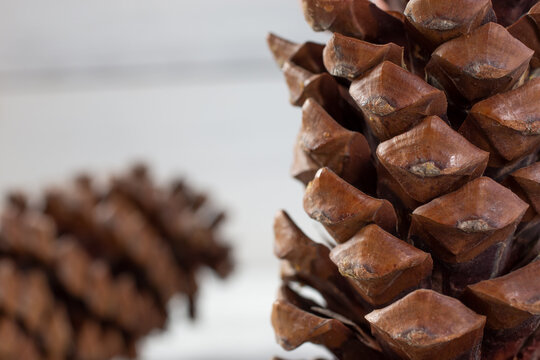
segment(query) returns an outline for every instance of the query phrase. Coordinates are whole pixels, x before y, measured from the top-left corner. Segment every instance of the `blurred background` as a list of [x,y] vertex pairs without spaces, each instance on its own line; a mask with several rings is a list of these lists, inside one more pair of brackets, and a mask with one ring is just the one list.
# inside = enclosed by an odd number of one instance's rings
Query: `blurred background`
[[[172,0],[14,1],[1,0],[0,8],[0,194],[14,188],[37,192],[51,184],[60,182],[82,170],[103,175],[124,170],[133,162],[143,160],[150,165],[158,179],[165,181],[175,175],[183,175],[198,189],[208,191],[218,206],[228,209],[229,218],[225,227],[226,236],[235,247],[236,271],[227,281],[221,282],[205,274],[199,296],[199,320],[193,324],[187,319],[185,303],[173,301],[170,305],[172,317],[165,331],[152,336],[139,345],[142,359],[266,359],[285,354],[275,342],[270,323],[270,310],[279,284],[278,265],[272,254],[272,225],[274,212],[284,207],[309,235],[319,238],[319,231],[304,214],[301,205],[303,187],[289,176],[293,142],[300,125],[300,111],[288,104],[288,93],[283,80],[266,47],[265,36],[269,30],[298,42],[309,40],[324,41],[325,36],[313,33],[305,22],[298,2],[289,0],[215,0],[199,1]],[[305,345],[291,358],[314,357],[322,351]]]

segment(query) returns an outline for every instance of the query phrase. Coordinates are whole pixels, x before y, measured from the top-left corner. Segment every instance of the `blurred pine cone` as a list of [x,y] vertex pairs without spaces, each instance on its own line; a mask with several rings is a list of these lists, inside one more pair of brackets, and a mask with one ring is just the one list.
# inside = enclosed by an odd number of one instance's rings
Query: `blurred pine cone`
[[167,317],[167,302],[177,293],[189,299],[190,316],[195,317],[195,298],[197,290],[197,273],[204,267],[211,269],[221,277],[226,277],[232,268],[230,249],[220,239],[217,230],[225,214],[212,210],[204,195],[196,193],[181,180],[168,187],[157,186],[143,166],[136,166],[131,172],[113,178],[105,187],[95,183],[87,176],[81,176],[69,186],[50,189],[40,201],[30,202],[21,193],[11,194],[1,215],[0,244],[0,359],[81,359],[90,360],[107,359],[117,356],[135,357],[135,343],[151,331],[164,327]]
[[[326,246],[307,237],[282,210],[275,219],[275,255],[283,260],[282,274],[283,284],[273,308],[272,321],[278,342],[289,351],[307,342],[323,345],[339,359],[540,359],[540,161],[540,5],[534,0],[379,0],[376,5],[368,0],[301,0],[305,18],[313,30],[333,32],[327,44],[295,43],[271,34],[267,42],[284,75],[293,105],[302,107],[302,121],[294,151],[292,175],[306,185],[303,206],[309,217],[321,223],[332,238]],[[315,302],[303,289],[313,288],[322,296]]]

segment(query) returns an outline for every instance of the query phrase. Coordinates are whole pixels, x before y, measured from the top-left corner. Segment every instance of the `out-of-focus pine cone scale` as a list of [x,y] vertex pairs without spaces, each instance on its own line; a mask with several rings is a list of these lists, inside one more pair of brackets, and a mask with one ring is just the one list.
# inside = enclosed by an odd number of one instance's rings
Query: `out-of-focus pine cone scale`
[[93,194],[78,196],[78,192],[91,192],[86,188],[82,189],[76,185],[72,192],[50,191],[46,200],[46,212],[57,222],[60,233],[74,234],[77,238],[82,239],[85,246],[92,255],[103,256],[108,260],[114,271],[128,271],[141,276],[137,276],[138,281],[143,281],[158,295],[162,302],[166,302],[176,291],[184,290],[188,282],[183,279],[182,272],[174,263],[166,247],[160,244],[161,240],[153,232],[149,230],[144,218],[126,204],[113,197],[107,197],[95,203],[87,202],[80,203],[80,200],[94,198]]
[[[179,182],[169,189],[152,184],[152,190],[164,196],[149,213],[159,213],[165,217],[182,212],[182,216],[175,215],[168,219],[184,231],[185,239],[173,249],[171,239],[162,237],[162,233],[132,199],[116,190],[112,181],[109,187],[98,187],[86,176],[77,178],[73,186],[49,191],[45,197],[44,213],[38,203],[29,205],[23,194],[12,194],[1,216],[0,237],[0,315],[12,318],[21,324],[21,330],[37,350],[37,358],[97,360],[123,356],[136,357],[135,343],[152,330],[165,326],[168,299],[179,293],[189,297],[190,315],[194,316],[196,281],[195,275],[200,267],[208,266],[225,277],[231,269],[230,249],[214,234],[225,214],[213,210],[208,203],[206,195],[192,193],[188,186]],[[185,263],[173,253],[185,249],[187,258],[194,257]],[[0,347],[0,359],[14,359],[9,356],[4,357]],[[137,175],[142,169],[137,166],[132,172]]]
[[205,197],[200,194],[192,193],[178,182],[169,188],[160,190],[153,186],[152,181],[146,171],[134,172],[114,179],[112,191],[120,194],[139,209],[148,219],[156,231],[173,249],[175,255],[184,269],[191,273],[200,265],[208,266],[214,270],[221,276],[225,276],[231,271],[232,267],[229,256],[229,248],[223,245],[215,235],[215,230],[224,218],[224,213],[220,212],[208,211],[204,205]]
[[35,344],[14,320],[6,317],[0,316],[0,337],[2,340],[0,343],[0,358],[5,359],[35,360],[40,359],[39,351]]
[[[284,72],[296,106],[302,105],[302,125],[295,148],[293,174],[307,186],[304,196],[305,213],[322,225],[334,241],[325,246],[307,239],[293,223],[285,237],[283,215],[277,217],[275,227],[276,254],[284,263],[282,270],[283,287],[271,318],[279,343],[289,349],[308,341],[326,346],[338,359],[366,356],[361,348],[351,351],[346,343],[335,343],[310,335],[329,318],[346,326],[374,350],[382,359],[454,359],[511,360],[540,358],[539,323],[540,291],[536,285],[540,270],[537,265],[540,252],[540,178],[538,132],[540,117],[538,79],[540,33],[537,1],[441,0],[373,1],[381,7],[368,14],[365,10],[376,6],[365,1],[302,0],[305,19],[314,30],[334,32],[320,56],[327,71],[315,71],[293,57],[301,46],[278,37],[269,39],[271,51]],[[370,149],[369,166],[342,170],[347,150],[342,144],[344,130],[364,135]],[[330,88],[305,86],[316,78],[339,84],[338,100]],[[313,288],[322,295],[323,302],[313,304],[298,284]],[[393,28],[402,36],[403,42],[380,36],[381,29]],[[423,253],[433,258],[433,268],[420,266]],[[320,64],[317,51],[301,57]],[[361,185],[376,180],[377,191],[368,191]],[[390,42],[403,46],[404,62],[397,61],[398,48]],[[331,277],[314,270],[316,264],[330,270]],[[348,113],[346,122],[334,114]],[[339,300],[338,293],[347,294],[348,301]],[[496,323],[506,321],[504,328],[497,328]],[[338,266],[329,266],[328,257]]]
[[[50,220],[43,216],[41,222],[36,220],[39,214],[35,213],[29,216],[24,211],[15,217],[4,216],[2,229],[9,229],[13,232],[23,233],[30,246],[17,248],[18,255],[30,261],[34,260],[39,265],[39,258],[32,258],[37,250],[30,244],[39,244],[41,239],[52,247],[46,251],[52,255],[48,262],[43,264],[53,282],[58,284],[68,295],[86,304],[90,311],[101,317],[117,323],[128,331],[144,334],[164,321],[164,317],[160,314],[164,310],[155,307],[152,303],[150,294],[133,289],[129,295],[131,304],[123,307],[120,289],[125,288],[120,280],[113,276],[107,264],[100,260],[96,260],[73,238],[66,237],[56,240],[56,234],[50,231]],[[1,232],[2,239],[7,239],[6,243],[22,244],[15,239],[11,239],[9,233]],[[129,313],[130,309],[136,311]],[[137,317],[132,316],[138,313]],[[35,240],[31,240],[33,235]]]
[[43,352],[52,358],[61,358],[68,354],[70,348],[72,336],[72,329],[63,303],[55,301],[54,296],[46,277],[43,273],[35,269],[25,270],[17,268],[17,264],[10,259],[4,257],[0,262],[0,286],[1,290],[0,299],[0,313],[14,319],[19,320],[28,338],[33,340]]
[[80,360],[109,359],[118,356],[132,357],[135,355],[132,343],[134,340],[129,338],[118,329],[107,324],[103,324],[89,317],[83,317],[76,320],[77,335],[74,341],[74,350],[73,357]]

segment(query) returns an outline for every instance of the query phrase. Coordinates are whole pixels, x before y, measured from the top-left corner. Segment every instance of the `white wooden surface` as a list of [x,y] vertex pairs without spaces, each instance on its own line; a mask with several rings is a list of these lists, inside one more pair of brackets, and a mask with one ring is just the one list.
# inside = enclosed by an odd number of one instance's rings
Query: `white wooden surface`
[[[152,164],[159,179],[166,179],[174,174],[184,174],[204,190],[209,190],[219,205],[226,207],[231,215],[225,232],[235,246],[239,265],[234,277],[222,284],[208,275],[201,290],[199,323],[189,324],[182,303],[171,303],[172,319],[166,332],[155,335],[141,344],[142,359],[269,359],[272,355],[285,354],[275,343],[270,323],[270,309],[278,284],[278,265],[272,254],[272,217],[279,208],[286,208],[311,235],[318,236],[318,230],[301,209],[302,187],[288,176],[293,141],[300,122],[300,110],[287,105],[287,92],[281,76],[271,61],[264,40],[267,30],[273,30],[297,40],[325,38],[311,32],[304,22],[297,2],[288,0],[218,0],[196,1],[175,0],[11,1],[0,1],[0,194],[15,187],[37,191],[48,184],[57,182],[84,168],[103,174],[121,168],[131,161],[142,159]],[[307,345],[290,358],[307,358],[322,352]]]
[[102,67],[114,67],[132,65],[166,65],[198,62],[213,63],[227,61],[265,60],[269,57],[263,38],[269,30],[298,40],[322,38],[321,34],[314,34],[303,20],[298,0],[206,0],[202,1],[180,0],[97,0],[88,1],[56,0],[41,1],[32,0],[1,0],[0,8],[0,70],[30,70]]

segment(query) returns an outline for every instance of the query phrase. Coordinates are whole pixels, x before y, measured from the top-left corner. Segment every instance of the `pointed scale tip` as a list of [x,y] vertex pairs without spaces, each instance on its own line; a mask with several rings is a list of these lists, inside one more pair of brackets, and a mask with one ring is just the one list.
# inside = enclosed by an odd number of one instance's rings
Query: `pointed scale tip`
[[[482,175],[487,165],[489,153],[481,150],[469,142],[438,117],[432,116],[424,119],[422,123],[410,130],[380,144],[377,149],[377,157],[380,163],[407,195],[419,203],[424,203],[436,197],[455,190],[466,183]],[[402,199],[405,203],[408,199]]]
[[467,105],[512,88],[518,81],[527,69],[534,52],[512,36],[504,27],[493,22],[489,22],[470,33],[444,43],[434,51],[426,68],[427,77],[430,83],[436,84],[445,90],[450,100],[457,104]]
[[390,61],[401,67],[403,60],[403,47],[390,43],[382,45],[378,45],[342,35],[335,32],[324,48],[323,57],[325,67],[330,74],[352,80],[361,76],[384,61]]
[[515,89],[504,93],[497,94],[474,105],[470,111],[465,121],[458,131],[475,145],[491,153],[489,166],[500,167],[510,162],[534,153],[540,148],[540,117],[540,79],[534,79]]
[[285,61],[290,59],[296,52],[299,49],[300,45],[291,41],[287,40],[272,33],[269,33],[266,38],[268,46],[276,62],[281,69]]
[[432,290],[417,290],[385,308],[374,311],[366,316],[371,325],[372,332],[390,356],[397,356],[404,359],[431,359],[448,360],[462,358],[479,359],[485,317],[475,313],[456,299],[442,295]]
[[522,17],[516,22],[507,28],[510,33],[529,48],[535,51],[534,55],[530,63],[532,69],[536,69],[540,68],[540,2],[531,8],[527,15]]
[[508,189],[488,177],[479,177],[453,192],[435,199],[413,211],[409,237],[415,245],[430,251],[435,260],[442,264],[444,292],[458,297],[467,285],[501,274],[509,264],[514,232],[529,206]]
[[518,352],[523,344],[534,332],[540,322],[540,283],[538,279],[540,275],[540,261],[535,261],[504,276],[480,282],[469,286],[465,301],[471,308],[479,313],[487,316],[486,330],[483,348],[483,355],[487,358],[513,358]]
[[352,97],[363,113],[366,121],[377,138],[383,142],[410,129],[419,123],[427,116],[432,115],[441,116],[446,113],[447,105],[445,93],[433,87],[420,78],[397,65],[388,61],[384,61],[365,76],[352,82],[349,92]]
[[304,208],[310,217],[320,222],[339,244],[346,241],[367,224],[374,223],[394,234],[397,229],[397,219],[395,211],[391,203],[386,200],[378,199],[369,196],[347,183],[328,168],[322,168],[317,173],[313,181],[308,185],[304,197]]
[[[354,184],[360,183],[372,173],[371,152],[367,140],[361,133],[345,129],[328,114],[325,109],[311,98],[306,100],[302,108],[302,125],[297,138],[296,151],[303,151],[308,160],[306,164],[310,169],[315,167],[317,170],[322,167],[328,167],[348,182]],[[295,164],[300,165],[301,156],[300,154],[295,157]],[[314,162],[315,166],[309,164]],[[313,179],[312,175],[309,181]]]
[[330,253],[331,260],[338,266],[340,273],[354,280],[363,296],[368,302],[377,307],[387,304],[401,296],[419,287],[431,274],[433,264],[430,255],[391,235],[376,225],[372,224],[365,227],[348,241],[333,248]]
[[468,33],[480,26],[490,21],[495,21],[495,14],[491,6],[491,0],[455,0],[451,2],[444,0],[410,0],[404,12],[407,26],[410,33],[422,46],[426,47],[431,51],[444,42]]

